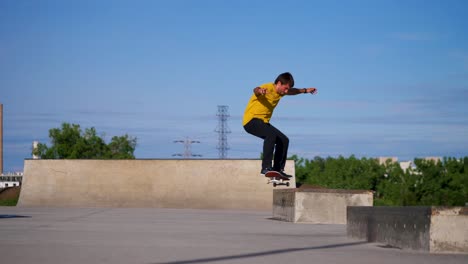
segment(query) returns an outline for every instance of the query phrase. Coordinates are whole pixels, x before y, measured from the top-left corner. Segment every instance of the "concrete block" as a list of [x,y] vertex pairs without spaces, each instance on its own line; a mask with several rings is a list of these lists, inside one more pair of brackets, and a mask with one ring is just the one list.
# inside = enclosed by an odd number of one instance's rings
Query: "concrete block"
[[[267,183],[268,179],[260,174],[261,160],[197,160],[152,160],[25,160],[23,183],[18,206],[66,207],[145,207],[168,208],[223,209],[245,209],[272,210],[272,185]],[[294,160],[287,160],[285,171],[289,174],[295,175]],[[295,178],[290,180],[291,186],[295,186]],[[278,188],[288,188],[283,186]]]
[[329,224],[346,224],[346,208],[353,205],[360,206],[373,206],[373,194],[371,191],[355,190],[319,189],[279,189],[273,191],[273,218],[286,221],[298,223]]
[[348,207],[347,220],[347,233],[348,237],[374,242],[384,243],[398,248],[432,252],[437,253],[468,253],[468,207],[383,207]]

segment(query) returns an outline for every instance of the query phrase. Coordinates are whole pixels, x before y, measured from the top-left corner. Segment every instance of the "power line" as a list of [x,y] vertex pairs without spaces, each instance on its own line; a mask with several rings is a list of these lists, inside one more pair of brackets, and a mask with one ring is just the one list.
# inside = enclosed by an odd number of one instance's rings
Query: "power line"
[[201,143],[200,141],[194,140],[190,140],[187,136],[185,140],[176,140],[172,142],[177,143],[182,143],[184,146],[184,153],[173,154],[172,156],[179,156],[185,158],[183,159],[188,159],[194,157],[202,157],[202,155],[197,154],[193,154],[191,149],[191,145],[194,143]]
[[227,151],[229,150],[229,146],[227,140],[227,134],[232,132],[228,129],[227,120],[229,116],[230,116],[228,112],[228,106],[224,105],[218,105],[218,111],[217,115],[218,119],[218,126],[215,131],[216,132],[218,133],[218,143],[217,147],[218,151],[219,159],[226,159],[227,157]]

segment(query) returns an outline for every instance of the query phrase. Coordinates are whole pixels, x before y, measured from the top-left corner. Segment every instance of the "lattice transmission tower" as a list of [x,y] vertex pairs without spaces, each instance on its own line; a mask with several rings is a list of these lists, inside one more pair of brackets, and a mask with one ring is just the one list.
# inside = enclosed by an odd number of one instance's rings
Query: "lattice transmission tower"
[[200,141],[194,140],[190,140],[187,136],[185,140],[175,140],[174,143],[182,143],[184,146],[184,153],[173,154],[172,156],[179,156],[185,158],[183,159],[188,159],[194,157],[202,157],[202,155],[197,154],[193,154],[191,149],[191,145],[194,143],[201,143]]
[[219,153],[219,159],[226,159],[229,148],[227,140],[227,134],[232,132],[229,129],[227,122],[229,116],[230,116],[228,112],[228,106],[224,105],[219,105],[218,107],[218,111],[217,115],[218,119],[218,126],[215,131],[216,132],[218,133],[218,144],[217,148]]

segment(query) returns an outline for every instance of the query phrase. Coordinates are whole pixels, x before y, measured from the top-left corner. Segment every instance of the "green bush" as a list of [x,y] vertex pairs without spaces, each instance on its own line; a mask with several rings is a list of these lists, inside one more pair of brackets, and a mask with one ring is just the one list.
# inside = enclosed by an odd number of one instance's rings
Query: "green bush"
[[415,169],[402,170],[399,163],[388,161],[384,164],[379,164],[378,159],[363,158],[359,159],[354,156],[347,158],[340,156],[336,158],[329,157],[325,159],[320,157],[309,160],[292,156],[296,163],[296,180],[298,184],[308,184],[337,189],[362,189],[374,191],[374,205],[401,206],[464,206],[468,201],[468,156],[462,159],[450,158],[444,158],[442,162],[437,162],[420,159],[414,159]]
[[6,199],[0,200],[0,206],[16,206],[18,202],[18,198],[14,198],[12,199]]

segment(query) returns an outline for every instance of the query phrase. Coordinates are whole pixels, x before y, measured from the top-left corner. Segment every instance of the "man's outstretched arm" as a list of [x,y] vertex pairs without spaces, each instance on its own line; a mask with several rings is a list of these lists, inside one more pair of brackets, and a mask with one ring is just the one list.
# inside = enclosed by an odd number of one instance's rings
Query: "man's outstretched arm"
[[308,93],[312,94],[316,94],[317,93],[317,89],[315,88],[290,88],[288,91],[287,95],[291,95],[304,94]]

